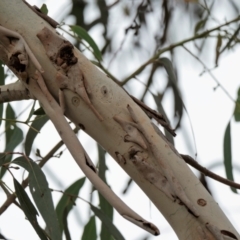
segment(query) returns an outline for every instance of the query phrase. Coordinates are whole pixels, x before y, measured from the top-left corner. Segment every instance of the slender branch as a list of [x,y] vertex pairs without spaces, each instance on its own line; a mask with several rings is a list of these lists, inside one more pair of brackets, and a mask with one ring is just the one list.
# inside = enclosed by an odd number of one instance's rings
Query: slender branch
[[196,161],[191,157],[189,155],[185,155],[181,154],[181,156],[185,162],[198,170],[207,176],[215,180],[231,187],[233,187],[237,189],[240,189],[240,184],[236,183],[232,181],[222,177],[212,172],[206,168],[202,166]]
[[6,102],[17,101],[22,100],[35,99],[29,91],[25,87],[22,83],[21,81],[17,81],[17,82],[5,85],[0,86],[0,104]]
[[209,35],[209,33],[219,30],[223,27],[231,24],[240,20],[240,16],[238,16],[238,17],[234,19],[216,27],[211,29],[195,35],[191,37],[177,43],[173,44],[170,45],[158,51],[152,58],[147,61],[136,70],[130,75],[121,82],[121,86],[125,85],[129,80],[133,78],[144,70],[146,66],[154,62],[159,56],[165,52],[169,51],[177,47],[181,46],[186,43],[199,39],[205,37]]

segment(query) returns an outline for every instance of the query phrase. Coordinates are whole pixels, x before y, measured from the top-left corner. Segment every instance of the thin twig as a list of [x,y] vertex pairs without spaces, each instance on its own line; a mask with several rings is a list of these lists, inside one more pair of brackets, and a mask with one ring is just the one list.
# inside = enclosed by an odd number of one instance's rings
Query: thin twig
[[228,92],[218,80],[212,73],[200,58],[191,52],[188,48],[183,45],[182,47],[192,56],[198,61],[201,63],[204,68],[205,71],[209,73],[209,74],[212,78],[217,84],[217,86],[219,86],[228,97],[235,103],[235,101],[232,97]]
[[202,38],[207,36],[208,34],[217,30],[219,30],[223,27],[240,20],[240,16],[238,16],[238,17],[234,19],[216,27],[211,29],[195,35],[189,38],[174,44],[172,44],[160,50],[150,59],[143,64],[136,70],[130,75],[121,82],[121,86],[125,85],[129,80],[133,78],[144,70],[146,66],[147,66],[155,61],[159,56],[165,52],[169,51],[177,47],[181,46],[186,43]]
[[240,184],[236,183],[232,181],[222,177],[212,172],[206,168],[202,166],[196,161],[191,157],[188,155],[186,155],[180,154],[184,161],[188,164],[195,168],[201,172],[205,175],[215,180],[231,187],[233,187],[237,189],[240,189]]
[[[38,166],[42,168],[46,163],[54,154],[63,144],[63,142],[62,140],[58,142],[49,152],[39,163]],[[15,193],[11,193],[6,200],[2,205],[0,208],[0,215],[5,212],[10,205],[14,202],[16,198],[16,194]],[[29,179],[28,177],[24,179],[22,183],[22,187],[25,188],[28,186]],[[75,127],[74,132],[77,132],[78,130],[78,128],[76,128]]]

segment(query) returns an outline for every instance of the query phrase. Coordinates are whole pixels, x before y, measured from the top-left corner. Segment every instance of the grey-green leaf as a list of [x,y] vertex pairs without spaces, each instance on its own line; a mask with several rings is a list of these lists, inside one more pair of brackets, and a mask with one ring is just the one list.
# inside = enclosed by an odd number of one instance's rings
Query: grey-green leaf
[[[224,162],[227,179],[234,181],[234,179],[232,169],[232,160],[231,143],[231,123],[230,120],[226,128],[224,135],[224,147],[223,145],[224,153]],[[231,190],[235,193],[237,193],[237,190],[235,188],[231,187]]]
[[[46,123],[49,119],[47,115],[43,116],[36,116],[36,117],[32,123],[31,126],[32,128],[29,128],[29,129],[26,136],[25,145],[25,152],[27,156],[31,153],[31,149],[32,149],[33,142],[38,133],[37,131],[39,131]],[[31,129],[33,128],[37,130],[36,132],[35,130]]]
[[60,227],[61,234],[64,229],[65,234],[68,228],[67,225],[67,218],[69,213],[75,204],[76,197],[81,189],[84,183],[86,178],[84,177],[75,182],[64,191],[67,194],[63,194],[56,207],[56,211],[60,226]]
[[89,220],[84,229],[83,234],[81,240],[96,240],[97,238],[96,225],[95,216],[92,216]]
[[29,173],[29,185],[32,196],[36,205],[44,220],[46,224],[47,231],[50,236],[52,240],[57,240],[61,239],[61,235],[59,225],[57,218],[57,215],[54,209],[52,198],[51,191],[49,190],[48,183],[44,174],[41,169],[35,162],[30,159],[27,159],[23,157],[19,157],[12,161],[12,162],[26,169]]
[[85,29],[79,26],[75,25],[71,25],[70,27],[73,32],[77,34],[78,37],[86,41],[90,46],[91,47],[96,58],[100,61],[102,60],[102,55],[96,43],[95,42]]
[[26,193],[23,188],[15,178],[14,179],[14,185],[17,197],[18,197],[20,205],[21,205],[22,209],[30,223],[31,223],[36,232],[40,238],[42,240],[48,240],[44,232],[40,227],[37,221],[37,216],[38,214],[36,209]]

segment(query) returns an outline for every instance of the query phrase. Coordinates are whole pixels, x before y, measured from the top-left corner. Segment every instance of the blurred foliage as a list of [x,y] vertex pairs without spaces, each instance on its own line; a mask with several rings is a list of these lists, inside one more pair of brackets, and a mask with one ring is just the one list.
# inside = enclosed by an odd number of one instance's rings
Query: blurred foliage
[[[181,0],[141,0],[137,1],[101,0],[90,1],[78,0],[72,0],[69,15],[74,17],[75,22],[71,29],[82,41],[77,41],[76,46],[85,53],[90,50],[93,62],[117,83],[127,89],[130,94],[137,97],[147,104],[147,98],[152,98],[155,103],[155,107],[176,130],[181,128],[181,122],[186,111],[179,82],[179,57],[175,49],[182,48],[189,52],[192,58],[203,66],[203,70],[211,75],[211,70],[219,66],[223,57],[238,46],[240,39],[239,15],[240,11],[240,2],[232,0],[222,2],[222,12],[220,16],[218,12],[220,3],[214,0],[185,1]],[[27,157],[32,153],[34,139],[38,136],[39,132],[48,120],[41,107],[34,112],[34,104],[28,115],[27,123],[31,122],[23,144],[24,133],[21,126],[14,121],[17,117],[14,110],[10,104],[4,106],[0,104],[1,125],[3,117],[7,118],[1,129],[5,136],[5,146],[2,150],[0,161],[1,168],[0,177],[4,176],[12,159],[12,155],[3,152],[13,152],[16,147],[24,149]],[[24,180],[22,185],[14,178],[15,191],[23,211],[41,239],[46,239],[47,234],[39,225],[36,217],[38,213],[49,211],[52,215],[57,214],[60,225],[60,232],[65,234],[66,239],[72,239],[68,225],[68,215],[74,208],[79,192],[84,184],[85,178],[81,178],[66,188],[54,212],[46,203],[41,206],[39,197],[33,199],[37,207],[35,207],[24,188]],[[82,239],[97,239],[98,234],[102,239],[125,239],[113,223],[113,209],[99,193],[98,197],[100,209],[89,203],[90,208],[94,214],[89,219],[84,228]],[[26,168],[29,173],[29,188],[41,190],[48,188],[47,179],[36,163],[30,160],[30,164],[28,167],[22,164],[17,164]],[[223,156],[227,178],[233,180],[231,148],[231,131],[229,122],[226,129],[223,141]],[[108,185],[106,174],[108,170],[106,163],[106,152],[98,146],[99,175]],[[167,115],[164,106],[164,100],[170,92],[173,98],[172,115]],[[239,89],[233,115],[236,121],[240,121],[239,98]],[[2,64],[0,62],[0,84],[3,85],[6,77]],[[96,227],[96,217],[102,221],[100,233]],[[142,87],[137,91],[130,86],[135,81]],[[132,180],[128,179],[124,194],[130,189]],[[166,136],[173,145],[174,138],[166,132]],[[51,193],[47,190],[47,201],[51,204]],[[214,60],[207,58],[210,50],[214,55]],[[43,4],[42,10],[46,15],[49,9]],[[34,181],[36,173],[40,176],[41,181]],[[48,160],[55,156],[51,151]],[[217,87],[223,88],[217,81]],[[201,180],[207,184],[202,175]],[[186,141],[190,141],[187,134]],[[16,199],[13,193],[11,198]],[[45,216],[45,223],[48,224]],[[96,35],[100,38],[92,37]],[[85,45],[85,41],[89,46]]]

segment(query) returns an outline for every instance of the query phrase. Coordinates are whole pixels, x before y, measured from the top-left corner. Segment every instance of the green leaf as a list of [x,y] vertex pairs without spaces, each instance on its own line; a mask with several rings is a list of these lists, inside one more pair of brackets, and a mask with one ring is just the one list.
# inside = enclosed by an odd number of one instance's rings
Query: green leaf
[[[6,128],[5,136],[6,146],[4,152],[13,152],[16,147],[22,142],[23,138],[23,134],[22,130],[18,127],[14,121],[5,121],[5,130]],[[15,119],[15,113],[13,109],[10,104],[7,104],[6,113],[6,118],[9,119]],[[9,154],[4,158],[4,160],[2,163],[2,164],[10,162],[12,158],[12,156],[13,155]],[[0,180],[3,177],[6,171],[6,168],[1,168],[0,176]]]
[[[153,97],[157,106],[158,112],[162,114],[165,119],[167,123],[171,123],[170,122],[163,107],[161,103],[160,97],[156,95],[152,94]],[[168,142],[169,140],[174,147],[174,139],[172,135],[173,134],[170,134],[164,127],[164,132],[166,137],[168,140]]]
[[[3,65],[1,61],[0,62],[0,85],[4,85],[5,83],[5,77]],[[3,104],[4,103],[0,104],[0,127],[1,125],[3,114]]]
[[48,13],[48,9],[46,4],[42,4],[41,9],[40,7],[41,12],[45,14],[46,16]]
[[90,203],[87,204],[89,204],[91,209],[94,213],[101,221],[105,226],[111,234],[116,240],[124,240],[124,238],[121,233],[116,227],[113,223],[111,219],[100,209],[94,206]]
[[[45,124],[49,119],[47,115],[43,116],[36,116],[36,117],[32,123],[31,126],[32,128],[29,128],[29,129],[26,136],[25,145],[25,152],[28,157],[31,152],[31,148],[32,149],[33,142],[38,133],[37,131],[39,131]],[[31,129],[33,128],[37,130],[36,132],[35,130]]]
[[[106,152],[98,143],[98,149],[99,167],[99,176],[108,186],[106,179],[106,171],[108,168],[106,164],[105,154]],[[100,208],[109,218],[112,222],[113,216],[113,208],[103,196],[98,192],[100,203]],[[100,235],[100,239],[109,240],[111,239],[111,235],[110,233],[103,223],[102,223]]]
[[79,26],[75,25],[71,25],[70,27],[73,32],[77,34],[78,37],[86,41],[90,46],[91,47],[96,58],[100,61],[102,60],[102,56],[100,51],[98,47],[95,42],[85,29]]
[[2,166],[5,162],[5,158],[6,154],[4,152],[0,152],[0,166]]
[[96,240],[97,238],[96,225],[95,216],[92,216],[89,220],[89,221],[86,225],[84,229],[83,234],[81,240]]
[[239,122],[240,120],[240,87],[238,90],[238,94],[235,107],[234,112],[234,117],[236,122]]
[[26,169],[29,173],[29,185],[30,191],[34,200],[34,201],[46,224],[48,234],[49,234],[52,240],[57,240],[61,239],[61,235],[59,225],[57,218],[57,215],[54,209],[52,198],[51,191],[49,190],[48,183],[44,174],[38,165],[33,161],[31,159],[27,160],[26,158],[22,157],[18,157],[13,161],[11,162],[18,165]]
[[217,67],[219,58],[221,51],[220,53],[220,49],[222,45],[222,38],[221,34],[219,34],[217,40],[217,42],[215,52],[216,52],[215,57],[215,64]]
[[14,179],[14,185],[17,197],[18,197],[21,207],[27,218],[32,225],[41,240],[48,240],[44,232],[39,225],[37,221],[37,216],[38,214],[36,209],[23,188],[15,178]]
[[32,113],[35,115],[45,115],[46,114],[43,108],[41,107],[39,108]]
[[66,189],[65,192],[67,194],[63,194],[56,207],[56,211],[60,226],[60,228],[61,234],[63,230],[65,233],[66,234],[68,232],[67,219],[69,213],[75,204],[76,197],[79,193],[79,192],[82,187],[84,183],[86,178],[84,177],[75,182]]
[[208,17],[206,17],[206,18],[201,20],[198,22],[197,23],[195,26],[194,34],[195,32],[195,34],[199,32],[198,31],[204,28],[208,19]]
[[[227,179],[234,181],[234,179],[232,169],[232,160],[231,143],[231,127],[230,122],[231,124],[230,120],[226,128],[224,135],[224,162],[225,168]],[[237,190],[235,188],[231,187],[231,190],[235,193],[237,193]]]
[[34,113],[34,108],[36,103],[36,99],[33,103],[33,104],[29,113],[28,117],[25,122],[29,123],[27,122],[29,122],[31,118]]

